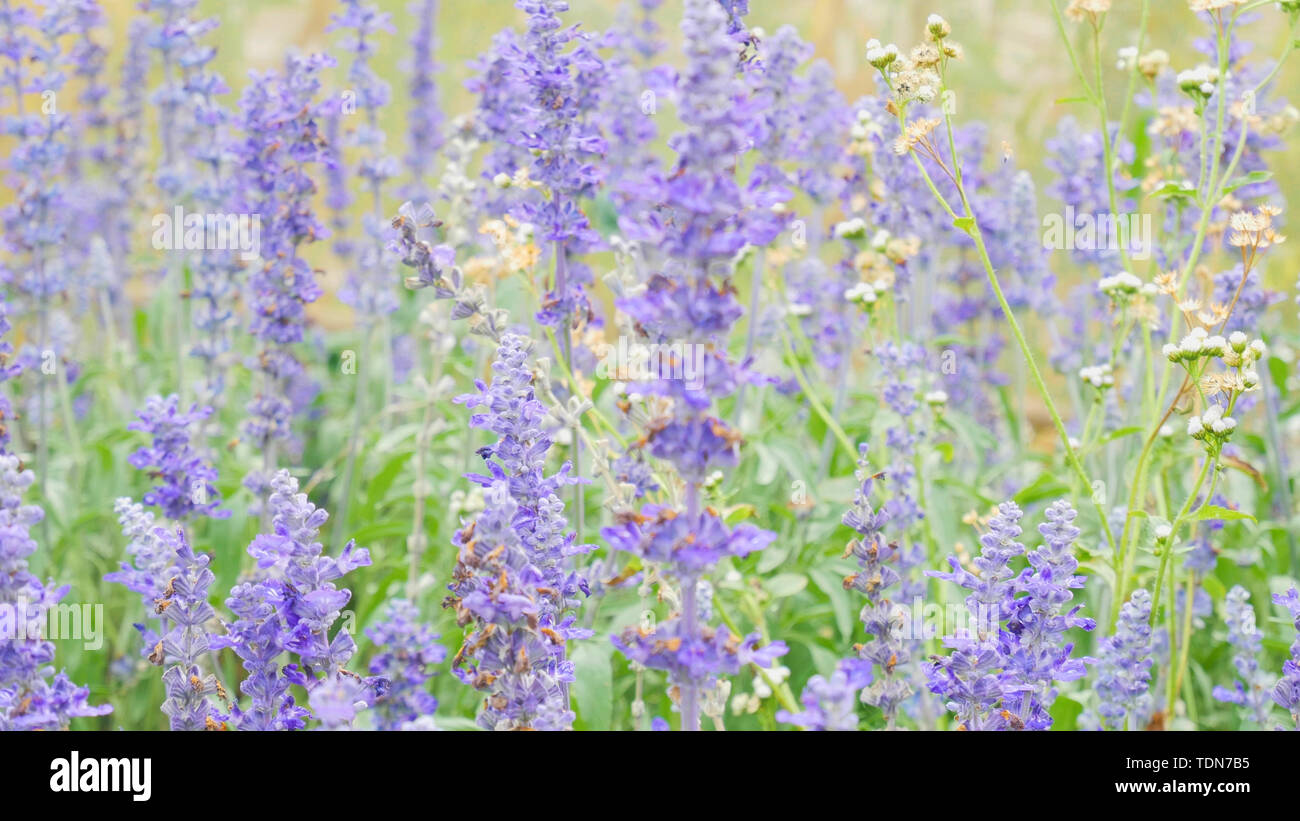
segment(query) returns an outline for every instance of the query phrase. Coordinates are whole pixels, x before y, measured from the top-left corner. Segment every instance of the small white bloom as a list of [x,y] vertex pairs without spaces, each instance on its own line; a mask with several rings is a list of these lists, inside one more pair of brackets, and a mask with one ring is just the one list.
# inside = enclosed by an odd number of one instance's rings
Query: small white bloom
[[498,188],[504,189],[511,187],[513,181],[512,180],[511,176],[503,172],[495,175],[493,179],[493,184]]
[[1188,419],[1187,433],[1194,438],[1201,436],[1204,432],[1204,426],[1200,417],[1193,416]]
[[1246,334],[1240,331],[1235,331],[1229,336],[1228,341],[1232,348],[1236,351],[1240,353],[1246,348],[1248,340]]
[[1266,354],[1267,350],[1266,344],[1260,339],[1256,339],[1250,343],[1249,347],[1257,360],[1262,360]]
[[927,392],[924,396],[924,400],[927,404],[934,405],[942,405],[947,403],[949,397],[945,391],[941,390]]
[[1155,529],[1155,534],[1158,541],[1166,541],[1172,536],[1172,527],[1167,524],[1160,524]]

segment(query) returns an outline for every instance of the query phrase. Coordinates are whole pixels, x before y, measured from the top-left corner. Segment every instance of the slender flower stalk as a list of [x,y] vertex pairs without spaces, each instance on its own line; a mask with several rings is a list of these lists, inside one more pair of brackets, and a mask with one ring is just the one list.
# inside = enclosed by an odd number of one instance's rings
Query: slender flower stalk
[[453,660],[453,670],[461,682],[487,693],[477,722],[485,729],[570,729],[574,716],[568,702],[568,684],[574,680],[573,663],[566,657],[567,643],[593,634],[576,625],[573,612],[589,589],[583,576],[568,569],[572,557],[590,551],[593,546],[576,544],[564,515],[561,489],[575,481],[566,462],[556,474],[547,475],[545,463],[551,441],[541,425],[547,412],[532,390],[533,374],[528,366],[531,344],[523,337],[507,333],[501,337],[490,383],[477,382],[478,393],[459,397],[457,401],[482,411],[471,417],[471,426],[495,433],[497,441],[479,450],[488,473],[467,476],[484,490],[484,509],[453,537],[459,556],[445,607],[454,608],[459,626],[474,625]]

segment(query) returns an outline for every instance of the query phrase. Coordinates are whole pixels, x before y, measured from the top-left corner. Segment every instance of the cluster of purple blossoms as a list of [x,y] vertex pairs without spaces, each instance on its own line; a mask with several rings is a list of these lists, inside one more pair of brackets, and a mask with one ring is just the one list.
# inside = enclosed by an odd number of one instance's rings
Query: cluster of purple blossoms
[[1103,724],[1110,729],[1137,729],[1137,724],[1149,714],[1151,707],[1152,632],[1150,622],[1153,603],[1150,591],[1140,588],[1132,592],[1128,601],[1122,606],[1114,634],[1101,640],[1098,649],[1096,690],[1099,698],[1098,713]]
[[857,693],[872,682],[872,668],[870,663],[857,659],[842,659],[829,679],[816,675],[810,678],[801,697],[804,710],[793,714],[783,710],[776,714],[777,720],[810,730],[823,731],[853,731],[858,729],[859,720],[856,711]]
[[1224,602],[1224,620],[1228,627],[1228,642],[1234,649],[1233,664],[1240,678],[1231,690],[1220,685],[1214,688],[1213,695],[1216,700],[1241,706],[1255,723],[1262,725],[1267,723],[1270,710],[1271,680],[1261,669],[1259,661],[1263,637],[1257,626],[1255,612],[1251,605],[1249,591],[1237,584],[1228,593]]
[[[369,552],[349,541],[338,558],[325,555],[317,536],[329,513],[314,506],[299,489],[297,481],[285,470],[279,470],[272,479],[268,506],[273,530],[256,536],[247,549],[257,563],[252,578],[235,586],[225,603],[236,620],[226,625],[225,634],[211,637],[211,649],[232,648],[248,673],[239,690],[251,699],[247,707],[232,705],[232,718],[239,729],[266,730],[301,730],[311,713],[295,703],[289,686],[297,684],[311,693],[325,685],[330,693],[342,688],[335,679],[357,677],[343,668],[355,651],[355,642],[345,628],[330,633],[352,595],[348,588],[339,588],[334,582],[357,568],[371,565]],[[386,691],[387,681],[371,678],[358,691],[357,701],[369,706]],[[287,652],[297,660],[280,668],[279,657]],[[337,701],[326,697],[325,704],[337,709]]]
[[166,697],[161,710],[170,717],[171,729],[181,731],[224,729],[226,718],[209,697],[214,696],[224,701],[228,698],[225,689],[212,673],[205,673],[200,664],[202,657],[210,651],[210,636],[206,626],[216,615],[207,598],[214,579],[209,556],[195,553],[183,529],[178,526],[173,530],[159,529],[158,535],[175,556],[175,571],[154,607],[172,626],[161,638],[162,663],[172,663],[163,676]]
[[1022,511],[1011,501],[999,505],[997,513],[989,519],[987,532],[980,536],[981,553],[967,570],[956,557],[949,557],[952,573],[930,571],[928,575],[947,580],[973,592],[965,600],[972,624],[943,639],[952,654],[933,658],[926,671],[931,691],[948,699],[948,709],[956,715],[960,728],[970,730],[1046,730],[1054,723],[1049,710],[1056,696],[1055,682],[1081,679],[1086,674],[1085,659],[1072,658],[1073,645],[1064,638],[1069,628],[1095,629],[1095,621],[1077,616],[1080,606],[1067,610],[1075,589],[1083,587],[1084,577],[1073,575],[1078,566],[1072,548],[1081,531],[1072,524],[1077,514],[1067,502],[1059,501],[1048,507],[1039,529],[1044,545],[1028,554],[1029,566],[1017,574],[1011,567],[1012,560],[1026,552],[1019,540]]
[[174,394],[167,397],[152,396],[138,412],[138,420],[127,425],[128,430],[142,432],[152,437],[151,444],[134,452],[127,460],[132,466],[147,473],[160,483],[141,497],[144,504],[159,507],[165,517],[174,522],[182,522],[196,515],[227,518],[231,511],[220,509],[221,497],[214,484],[219,476],[191,441],[201,423],[213,413],[211,408],[192,405],[189,411],[180,411],[178,396]]
[[893,728],[899,708],[912,692],[906,673],[912,655],[909,640],[904,636],[907,614],[904,608],[886,597],[886,591],[902,581],[897,567],[899,556],[897,546],[886,541],[884,533],[891,520],[887,509],[874,509],[872,499],[876,480],[867,457],[867,444],[860,444],[858,466],[855,474],[858,484],[852,506],[843,514],[842,523],[859,534],[847,544],[846,553],[857,560],[860,570],[844,579],[844,588],[856,590],[867,596],[869,601],[861,610],[860,616],[870,640],[854,647],[860,659],[874,665],[880,672],[861,695],[862,702],[881,709],[888,728]]
[[568,705],[568,686],[573,680],[573,663],[567,659],[567,642],[591,636],[591,631],[576,626],[572,612],[579,606],[578,594],[589,592],[585,579],[571,568],[572,558],[593,548],[575,544],[575,535],[568,532],[560,492],[579,480],[570,476],[567,462],[556,474],[547,475],[545,461],[552,442],[543,426],[547,408],[535,397],[529,359],[531,344],[526,338],[509,333],[500,336],[491,385],[477,381],[478,394],[459,396],[456,401],[482,410],[471,417],[471,426],[496,434],[496,441],[478,450],[489,473],[469,474],[467,478],[484,488],[484,509],[452,538],[459,557],[444,607],[454,608],[459,626],[474,625],[453,660],[453,671],[462,682],[486,693],[478,726],[491,730],[518,729],[561,730],[570,728],[574,717]]
[[573,359],[567,328],[590,320],[591,307],[582,285],[591,279],[588,271],[571,263],[570,256],[598,245],[602,241],[582,209],[582,201],[591,197],[602,180],[603,165],[597,161],[607,152],[607,144],[597,124],[606,67],[585,35],[575,26],[565,27],[558,15],[570,8],[565,0],[517,0],[516,7],[528,14],[528,30],[522,42],[510,54],[514,91],[522,96],[518,105],[521,118],[508,138],[533,159],[525,167],[529,181],[542,189],[516,198],[511,213],[516,219],[536,227],[538,239],[552,243],[554,278],[551,289],[542,298],[538,321],[567,329],[561,337],[566,358]]
[[612,547],[660,564],[680,587],[680,611],[657,626],[626,630],[614,643],[629,658],[649,668],[668,670],[685,729],[698,729],[702,694],[715,686],[718,674],[734,674],[751,662],[765,667],[786,650],[780,641],[756,650],[757,634],[741,639],[708,624],[712,610],[706,575],[722,558],[743,557],[770,544],[775,535],[746,524],[730,529],[715,510],[700,503],[701,486],[712,471],[737,464],[739,436],[710,412],[714,400],[734,393],[741,376],[726,357],[724,347],[729,330],[743,313],[728,280],[731,259],[744,244],[751,199],[735,178],[736,161],[752,144],[748,129],[757,108],[738,69],[735,40],[728,34],[728,17],[714,0],[687,0],[683,26],[688,64],[676,87],[684,130],[669,141],[678,154],[676,168],[665,178],[647,178],[647,201],[661,203],[655,210],[621,215],[620,223],[632,239],[657,248],[668,257],[661,272],[652,275],[642,291],[617,301],[649,342],[698,344],[706,353],[702,385],[693,387],[667,373],[657,374],[638,391],[670,400],[671,407],[662,417],[652,419],[638,446],[671,463],[685,484],[685,509],[650,504],[618,525],[601,531]]
[[[22,358],[29,362],[53,353],[64,365],[59,370],[71,384],[76,378],[78,367],[70,361],[72,336],[60,332],[59,325],[68,323],[56,300],[68,287],[74,260],[61,252],[71,227],[67,173],[74,134],[73,119],[51,103],[67,84],[68,54],[63,51],[63,37],[77,34],[85,22],[70,3],[44,2],[40,11],[6,1],[0,7],[0,29],[6,46],[0,56],[5,60],[0,101],[7,113],[0,120],[0,133],[14,141],[6,161],[14,196],[0,212],[1,241],[9,259],[0,264],[0,282],[4,282],[11,310],[35,319]],[[33,391],[26,415],[33,424],[45,426],[53,413],[52,379],[44,378],[40,370],[31,370],[37,389]],[[40,110],[31,111],[26,95],[41,94]]]
[[[334,184],[333,191],[347,191],[345,149],[352,149],[361,154],[355,171],[370,199],[370,209],[363,218],[363,229],[369,241],[361,244],[339,295],[339,299],[356,310],[359,323],[367,327],[398,309],[398,299],[386,274],[394,262],[387,244],[387,221],[384,217],[384,189],[387,182],[399,174],[400,162],[385,152],[386,137],[378,118],[392,97],[390,87],[375,71],[370,62],[379,49],[378,36],[395,31],[390,15],[362,0],[343,0],[344,12],[332,16],[328,30],[347,32],[341,48],[353,55],[347,73],[349,88],[327,111],[330,128],[330,177],[341,176],[343,185]],[[363,121],[346,133],[339,133],[342,119],[358,113],[363,115]],[[358,247],[349,241],[342,247],[349,253]],[[341,218],[335,221],[336,229],[347,227]]]
[[1274,603],[1287,609],[1298,635],[1290,647],[1291,658],[1284,660],[1281,677],[1274,687],[1272,694],[1275,702],[1290,712],[1296,730],[1300,730],[1300,594],[1294,586],[1283,594],[1276,594],[1272,597]]
[[478,142],[488,147],[481,161],[481,177],[487,183],[478,187],[474,211],[481,216],[502,216],[511,209],[516,192],[498,187],[494,182],[501,174],[509,178],[533,159],[517,140],[517,124],[525,119],[524,102],[527,98],[526,91],[520,86],[518,73],[514,69],[516,58],[522,47],[519,36],[513,29],[506,28],[496,34],[488,51],[468,65],[476,74],[466,82],[466,89],[477,98],[472,130]]
[[642,180],[660,174],[660,162],[652,147],[659,132],[654,119],[662,98],[673,92],[673,77],[667,69],[647,65],[663,48],[653,14],[663,0],[640,0],[641,16],[639,20],[630,19],[630,6],[622,6],[616,23],[603,35],[601,46],[611,54],[605,61],[606,91],[601,97],[600,126],[609,144],[603,164],[605,188],[620,213],[641,211],[650,206],[643,199]]
[[[23,496],[36,478],[9,449],[9,425],[14,418],[8,392],[0,392],[0,608],[8,611],[13,634],[0,641],[0,730],[65,730],[72,718],[98,716],[112,712],[109,705],[93,706],[88,703],[89,691],[72,683],[63,672],[54,673],[55,645],[43,636],[48,612],[68,593],[68,587],[48,587],[29,571],[28,559],[39,547],[29,531],[45,516],[41,507],[23,503]],[[6,339],[9,329],[7,301],[0,300],[0,387],[19,373],[10,362],[12,349]]]
[[421,726],[419,722],[431,720],[439,704],[424,685],[435,675],[435,667],[446,660],[446,649],[437,643],[438,635],[426,624],[419,622],[419,610],[412,602],[396,598],[388,603],[382,622],[365,631],[379,652],[371,661],[368,670],[371,676],[385,679],[390,683],[389,690],[374,703],[375,730],[400,730]]
[[416,19],[410,43],[412,53],[407,94],[410,106],[407,118],[408,147],[402,160],[409,178],[402,195],[408,200],[417,202],[432,201],[432,196],[425,180],[430,175],[436,158],[445,141],[444,127],[436,79],[438,68],[435,58],[438,43],[437,34],[438,0],[416,0],[408,6],[410,15]]
[[120,584],[140,596],[143,611],[149,619],[158,620],[157,628],[141,623],[133,625],[144,641],[141,655],[158,664],[162,664],[161,636],[167,632],[167,617],[156,610],[156,602],[161,599],[170,581],[176,574],[176,546],[168,534],[168,529],[156,523],[155,515],[127,496],[116,499],[114,510],[127,541],[126,554],[132,558],[119,564],[119,570],[104,575],[105,581]]
[[260,392],[248,405],[249,416],[242,430],[255,449],[264,455],[263,467],[245,478],[244,484],[259,501],[270,490],[270,481],[282,449],[292,458],[301,447],[292,429],[292,418],[302,401],[301,383],[307,375],[290,347],[304,339],[307,306],[323,293],[308,262],[300,253],[300,246],[328,235],[311,210],[316,185],[306,169],[325,160],[325,146],[318,129],[320,72],[334,62],[326,55],[289,56],[282,73],[254,75],[241,100],[244,136],[238,152],[245,211],[263,215],[261,265],[249,278],[250,331],[262,346],[249,365],[261,378]]

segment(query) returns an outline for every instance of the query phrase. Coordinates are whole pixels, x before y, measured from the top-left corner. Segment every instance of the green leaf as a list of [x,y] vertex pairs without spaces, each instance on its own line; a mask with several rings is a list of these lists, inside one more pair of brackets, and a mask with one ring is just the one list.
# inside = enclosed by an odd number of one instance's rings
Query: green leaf
[[1202,581],[1202,585],[1215,603],[1220,602],[1224,599],[1226,592],[1224,585],[1215,577],[1211,575],[1205,577]]
[[572,653],[576,674],[573,690],[579,719],[586,729],[609,730],[611,725],[613,700],[612,645],[607,641],[577,642]]
[[410,450],[394,455],[371,480],[367,489],[367,507],[373,511],[377,505],[384,497],[402,470],[405,464],[414,454]]
[[971,217],[961,217],[954,220],[953,226],[972,236],[975,226],[975,220]]
[[1196,521],[1213,520],[1247,520],[1258,523],[1256,517],[1248,513],[1239,510],[1235,510],[1214,505],[1206,505],[1199,510],[1196,516]]
[[1067,696],[1058,696],[1050,711],[1053,718],[1052,730],[1072,731],[1077,729],[1077,720],[1083,709],[1083,705]]
[[831,604],[840,638],[846,642],[852,635],[853,627],[853,613],[848,594],[843,587],[842,579],[822,568],[814,568],[809,570],[809,574],[816,586],[826,594]]
[[1272,171],[1260,170],[1258,171],[1253,171],[1243,177],[1239,177],[1228,183],[1223,190],[1225,194],[1231,193],[1236,190],[1246,185],[1255,184],[1267,181],[1273,177]]
[[945,463],[952,463],[955,451],[953,445],[948,442],[939,442],[935,444],[935,450],[940,453]]
[[1192,199],[1196,197],[1197,193],[1196,189],[1183,186],[1175,182],[1168,182],[1151,192],[1150,196],[1156,197],[1162,199],[1166,199],[1178,197]]
[[768,593],[775,598],[782,598],[792,596],[800,592],[806,588],[809,579],[802,573],[782,573],[765,581],[764,586]]
[[1054,104],[1058,105],[1079,103],[1090,104],[1092,102],[1089,98],[1082,96],[1077,96],[1075,97],[1065,97],[1059,98],[1054,101]]
[[1057,498],[1069,493],[1069,487],[1060,481],[1056,474],[1049,473],[1041,473],[1033,483],[1023,489],[1012,498],[1016,504],[1023,507],[1048,498]]
[[1115,430],[1103,437],[1098,441],[1098,445],[1109,443],[1118,439],[1137,434],[1142,433],[1144,429],[1140,426],[1130,426]]

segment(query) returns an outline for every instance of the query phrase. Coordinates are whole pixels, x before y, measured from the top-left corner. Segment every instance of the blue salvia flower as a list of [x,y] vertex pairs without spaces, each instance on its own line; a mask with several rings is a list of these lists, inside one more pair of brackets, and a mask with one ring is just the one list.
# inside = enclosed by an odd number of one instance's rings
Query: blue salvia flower
[[577,594],[589,591],[584,579],[570,568],[570,557],[591,550],[591,545],[575,545],[563,514],[562,487],[574,483],[566,463],[557,474],[546,475],[544,461],[552,443],[543,426],[547,409],[535,396],[528,361],[531,345],[526,338],[508,333],[501,336],[490,385],[477,381],[478,393],[456,398],[468,407],[484,409],[471,418],[471,426],[495,433],[497,440],[479,451],[490,474],[471,474],[467,477],[484,487],[485,509],[452,539],[458,550],[457,566],[444,607],[454,607],[459,626],[474,625],[453,660],[453,671],[462,682],[487,693],[478,724],[486,729],[569,729],[574,716],[568,705],[567,684],[573,681],[573,663],[566,658],[567,641],[591,636],[591,631],[576,627],[570,611],[578,606]]
[[924,593],[924,585],[913,578],[909,571],[925,561],[925,549],[910,536],[911,531],[925,516],[914,496],[915,469],[913,455],[923,434],[915,431],[915,419],[921,406],[917,398],[916,376],[923,371],[926,363],[925,350],[919,345],[908,342],[899,345],[888,339],[876,350],[885,378],[882,396],[887,406],[897,414],[898,420],[886,429],[886,442],[892,457],[887,469],[892,493],[884,507],[900,536],[899,555],[899,572],[903,576],[902,595],[909,600]]
[[466,88],[477,97],[473,128],[478,142],[489,147],[482,159],[481,176],[488,183],[477,188],[478,201],[474,203],[474,212],[482,216],[502,216],[512,207],[516,191],[503,189],[492,182],[501,174],[510,177],[532,160],[517,138],[517,124],[525,118],[524,107],[528,93],[520,84],[519,74],[514,69],[515,61],[523,46],[513,29],[505,29],[493,36],[491,48],[468,66],[476,74],[466,82]]
[[408,5],[409,14],[416,20],[410,42],[411,51],[410,76],[407,89],[410,106],[407,116],[407,151],[402,160],[409,178],[402,195],[408,200],[418,202],[430,201],[432,197],[431,189],[426,181],[432,173],[436,158],[445,141],[443,116],[436,78],[439,67],[435,60],[438,43],[437,32],[438,0],[416,0]]
[[[39,506],[23,503],[23,496],[35,479],[33,472],[23,467],[19,458],[9,452],[8,425],[14,417],[7,389],[0,391],[0,481],[0,607],[12,613],[15,629],[22,627],[21,633],[0,642],[0,730],[65,730],[72,718],[104,715],[112,711],[111,705],[93,706],[88,703],[89,689],[73,684],[63,672],[56,673],[53,665],[55,645],[43,636],[48,612],[68,593],[68,586],[54,588],[44,584],[30,572],[28,560],[38,546],[29,531],[43,519],[44,512]],[[5,337],[10,329],[7,302],[0,298],[0,389],[18,373],[10,363],[11,348]]]
[[1024,686],[1019,705],[1007,705],[1027,729],[1047,729],[1053,723],[1049,711],[1057,694],[1054,682],[1078,680],[1086,675],[1085,659],[1071,658],[1073,644],[1065,641],[1065,631],[1076,627],[1090,632],[1097,626],[1094,620],[1078,616],[1081,604],[1068,609],[1074,590],[1084,587],[1085,578],[1074,574],[1079,564],[1073,553],[1074,544],[1081,532],[1073,523],[1078,513],[1062,499],[1050,505],[1044,515],[1047,521],[1037,527],[1044,540],[1043,546],[1027,554],[1029,565],[1016,580],[1019,591],[1025,594],[1015,600],[1007,625],[1008,639],[1003,644],[1003,653],[1008,656],[1006,668]]
[[632,19],[627,5],[621,6],[615,25],[604,33],[601,46],[610,53],[605,62],[607,88],[600,101],[599,121],[608,146],[603,165],[606,189],[614,201],[619,213],[637,213],[649,207],[641,198],[645,192],[644,180],[661,178],[661,164],[651,145],[659,134],[654,117],[662,97],[666,97],[672,93],[672,77],[664,67],[648,68],[643,64],[657,55],[662,47],[652,15],[660,0],[641,0],[641,20]]
[[1291,657],[1284,661],[1281,677],[1273,689],[1272,695],[1275,702],[1290,712],[1296,730],[1300,730],[1300,594],[1294,586],[1284,594],[1276,594],[1272,597],[1274,603],[1287,609],[1297,632],[1297,637],[1290,647]]
[[1150,626],[1152,599],[1149,591],[1140,588],[1132,592],[1129,601],[1122,606],[1119,619],[1113,635],[1102,640],[1099,646],[1096,688],[1099,699],[1098,713],[1105,726],[1112,729],[1123,728],[1138,729],[1137,723],[1149,713],[1151,700],[1150,694],[1152,655],[1152,632]]
[[127,425],[128,430],[143,432],[153,437],[151,444],[134,452],[127,460],[133,466],[148,473],[160,483],[142,497],[142,501],[147,505],[159,507],[165,517],[176,523],[197,515],[221,519],[229,517],[230,511],[220,509],[221,497],[214,484],[218,477],[217,471],[208,464],[200,450],[191,443],[201,423],[213,413],[211,408],[192,405],[189,411],[180,411],[178,395],[173,394],[167,397],[151,396],[138,412],[138,420]]
[[156,629],[140,622],[134,625],[144,641],[142,654],[158,665],[162,663],[161,636],[167,632],[167,615],[156,610],[156,602],[161,599],[171,579],[176,576],[176,547],[167,537],[167,530],[156,522],[155,515],[128,497],[120,497],[115,504],[115,510],[123,534],[127,540],[126,552],[131,558],[129,562],[120,562],[119,570],[105,574],[104,581],[120,584],[140,596],[143,611],[149,618],[160,622]]
[[160,640],[164,663],[172,664],[163,675],[166,697],[162,709],[169,717],[172,730],[187,731],[224,729],[225,718],[208,696],[226,699],[226,691],[212,673],[205,673],[201,666],[201,659],[211,649],[207,625],[216,615],[207,598],[215,576],[209,568],[210,556],[195,553],[182,527],[177,526],[174,531],[160,528],[160,537],[174,551],[176,571],[154,606],[173,625]]
[[[0,6],[0,31],[7,46],[0,55],[6,62],[0,104],[7,113],[0,120],[0,132],[14,141],[6,161],[14,193],[0,213],[0,241],[10,257],[0,263],[0,282],[5,282],[11,311],[29,315],[34,321],[23,358],[33,360],[51,353],[61,362],[60,377],[72,383],[79,369],[71,359],[71,336],[58,327],[69,323],[55,301],[68,287],[74,260],[65,252],[72,213],[68,206],[67,174],[73,130],[73,120],[55,106],[47,111],[48,99],[42,96],[42,108],[33,111],[26,101],[26,94],[59,94],[67,84],[67,57],[62,47],[63,37],[78,32],[78,18],[67,3],[43,2],[40,14],[5,0]],[[51,379],[37,378],[27,415],[35,427],[46,427],[54,406]],[[44,461],[45,445],[42,440],[40,461]]]
[[1010,565],[1012,559],[1025,553],[1025,547],[1019,541],[1022,512],[1013,502],[1003,502],[989,520],[987,532],[981,535],[981,554],[972,561],[975,572],[967,570],[956,556],[948,557],[952,572],[927,571],[925,575],[946,580],[972,591],[965,601],[972,624],[943,639],[944,646],[953,649],[949,656],[934,656],[924,670],[930,691],[947,700],[947,708],[956,715],[959,729],[975,730],[1023,729],[1023,723],[1000,707],[1013,690],[1010,676],[1003,672],[1006,662],[999,643],[1001,622],[1012,614],[1017,589],[1016,576]]
[[1225,596],[1223,616],[1228,628],[1228,642],[1234,649],[1233,664],[1240,678],[1235,682],[1233,690],[1217,685],[1212,691],[1216,700],[1246,707],[1245,713],[1257,724],[1266,725],[1271,707],[1271,678],[1261,671],[1259,660],[1263,637],[1257,626],[1255,612],[1251,605],[1249,591],[1237,584]]
[[402,730],[423,719],[431,718],[439,703],[425,686],[446,658],[446,649],[436,641],[438,636],[430,626],[420,621],[418,608],[409,601],[398,599],[390,602],[380,623],[366,630],[366,634],[376,646],[377,651],[368,668],[370,674],[390,681],[388,692],[375,703],[375,728],[381,730]]
[[[184,150],[196,164],[185,192],[199,213],[215,218],[239,216],[260,220],[262,215],[231,215],[226,212],[237,193],[238,178],[232,173],[237,147],[230,133],[231,114],[222,106],[220,99],[231,92],[223,76],[210,68],[216,49],[203,44],[200,38],[217,27],[215,18],[180,26],[187,40],[176,50],[182,77],[182,89],[186,97]],[[201,403],[221,408],[227,375],[231,362],[232,334],[237,321],[235,303],[238,297],[243,260],[260,250],[250,244],[260,242],[260,236],[237,236],[237,240],[249,240],[250,247],[234,247],[235,232],[231,230],[223,248],[209,247],[194,258],[190,302],[191,319],[198,333],[189,346],[189,353],[203,364],[197,390]],[[217,236],[209,244],[216,245]]]
[[[314,506],[298,488],[298,482],[284,469],[274,475],[267,507],[271,515],[272,531],[258,535],[247,549],[256,562],[254,577],[235,586],[226,602],[236,621],[226,625],[226,635],[212,637],[212,649],[230,647],[239,656],[248,675],[239,689],[251,699],[247,709],[234,704],[231,713],[238,729],[287,730],[303,728],[309,713],[295,702],[288,688],[295,683],[310,691],[340,676],[355,677],[343,668],[355,651],[355,642],[345,629],[330,633],[352,593],[334,582],[356,568],[370,565],[369,552],[350,541],[337,559],[326,555],[317,536],[329,513]],[[385,690],[385,681],[367,681],[367,705]],[[287,651],[297,660],[281,669],[277,660]]]
[[852,731],[857,729],[859,721],[856,711],[857,692],[872,682],[871,664],[857,659],[843,659],[829,679],[816,675],[809,679],[801,698],[804,710],[793,714],[785,710],[777,711],[776,720],[811,730],[826,731]]
[[980,631],[996,630],[998,624],[1013,613],[1015,596],[1018,588],[1016,573],[1010,566],[1011,560],[1025,553],[1024,545],[1017,540],[1022,532],[1019,522],[1024,514],[1014,502],[1004,502],[998,506],[996,514],[990,517],[986,532],[980,536],[981,555],[973,559],[974,573],[964,568],[957,556],[950,556],[947,560],[953,572],[927,571],[926,576],[947,580],[973,592],[965,600],[969,612],[975,619],[975,630]]
[[886,597],[886,591],[901,581],[897,568],[897,548],[884,538],[884,530],[891,523],[886,510],[873,508],[872,496],[876,480],[867,457],[867,444],[860,444],[858,465],[855,476],[859,483],[852,505],[842,518],[842,523],[855,531],[859,535],[848,543],[845,555],[855,557],[861,569],[843,580],[844,587],[864,593],[870,600],[861,610],[860,617],[871,639],[855,647],[859,658],[876,666],[879,673],[860,697],[863,702],[880,708],[889,728],[894,727],[899,707],[913,691],[905,673],[911,657],[910,643],[903,635],[907,619],[906,609]]
[[733,674],[749,662],[766,666],[786,650],[781,642],[756,650],[757,634],[741,640],[708,624],[711,609],[701,592],[715,563],[727,557],[742,557],[769,545],[775,535],[746,524],[732,529],[700,501],[700,489],[711,471],[737,464],[739,436],[710,412],[714,400],[734,393],[742,376],[726,357],[724,340],[742,312],[725,277],[715,278],[747,240],[745,213],[750,201],[734,176],[737,159],[749,148],[752,117],[758,109],[738,71],[735,42],[727,33],[728,17],[714,0],[688,0],[683,24],[688,64],[676,87],[684,130],[669,141],[678,154],[676,169],[647,194],[646,201],[663,203],[661,208],[622,216],[620,223],[633,239],[654,246],[669,257],[663,271],[652,275],[642,292],[617,301],[651,343],[686,344],[680,350],[705,353],[701,384],[694,386],[668,372],[657,373],[637,391],[672,398],[672,411],[652,421],[639,446],[672,464],[686,484],[684,510],[650,504],[618,525],[601,531],[613,547],[661,564],[681,588],[680,612],[652,629],[628,629],[614,641],[625,656],[647,667],[666,670],[676,689],[684,729],[698,730],[702,693],[716,685],[719,674]]
[[[342,146],[333,150],[333,165],[345,167],[342,148],[351,148],[360,154],[355,170],[369,199],[370,209],[361,223],[369,241],[356,244],[357,256],[339,293],[340,300],[354,308],[361,326],[369,326],[397,309],[399,303],[386,275],[394,263],[387,246],[387,222],[383,217],[385,184],[399,173],[398,160],[386,153],[386,136],[379,122],[379,116],[392,97],[389,85],[378,76],[370,62],[379,49],[379,35],[395,31],[390,15],[361,0],[343,0],[344,12],[332,16],[328,31],[345,31],[342,47],[353,56],[347,71],[349,101],[354,99],[356,112],[343,110],[341,115],[362,114],[362,122],[342,137]],[[331,129],[338,129],[340,113],[330,112]],[[337,168],[330,173],[338,173],[343,169]]]
[[295,459],[300,445],[292,429],[293,414],[302,401],[296,389],[304,378],[303,367],[293,354],[292,346],[305,338],[306,307],[323,293],[308,262],[301,256],[301,246],[328,235],[311,210],[316,187],[307,167],[325,161],[325,149],[317,127],[318,108],[315,99],[320,87],[319,73],[334,62],[328,56],[289,56],[282,73],[255,75],[241,98],[244,139],[239,148],[240,188],[246,211],[263,215],[261,265],[249,278],[250,331],[261,345],[250,365],[259,377],[258,393],[248,405],[249,417],[242,428],[245,436],[263,457],[263,467],[245,478],[244,483],[259,501],[270,489],[271,476],[283,451]]
[[[558,15],[570,8],[565,0],[516,0],[516,7],[528,14],[528,29],[521,46],[512,52],[510,69],[522,99],[520,105],[521,118],[508,138],[533,158],[523,169],[540,190],[517,197],[510,213],[520,221],[535,226],[538,238],[553,244],[554,278],[536,317],[541,323],[567,328],[589,319],[591,308],[581,283],[590,276],[570,264],[570,257],[600,243],[600,238],[582,209],[582,201],[592,196],[604,177],[603,164],[598,161],[608,149],[596,122],[601,90],[605,84],[605,66],[577,26],[565,27]],[[565,357],[574,358],[567,332],[561,335]]]
[[1081,531],[1072,524],[1077,512],[1064,500],[1049,505],[1039,529],[1045,544],[1028,554],[1029,567],[1017,574],[1009,567],[1012,560],[1026,551],[1019,541],[1022,512],[1013,502],[1003,502],[988,523],[988,531],[981,536],[981,555],[973,560],[975,572],[965,569],[955,557],[949,558],[953,573],[927,572],[972,591],[965,601],[974,624],[943,640],[954,652],[947,658],[935,657],[927,672],[931,691],[948,699],[948,709],[956,714],[961,729],[1046,730],[1053,724],[1049,710],[1057,695],[1055,682],[1081,679],[1086,673],[1085,658],[1072,658],[1073,645],[1064,638],[1069,628],[1095,629],[1095,621],[1077,616],[1080,606],[1065,610],[1073,597],[1072,590],[1083,586],[1084,578],[1073,573],[1079,567],[1072,548]]

